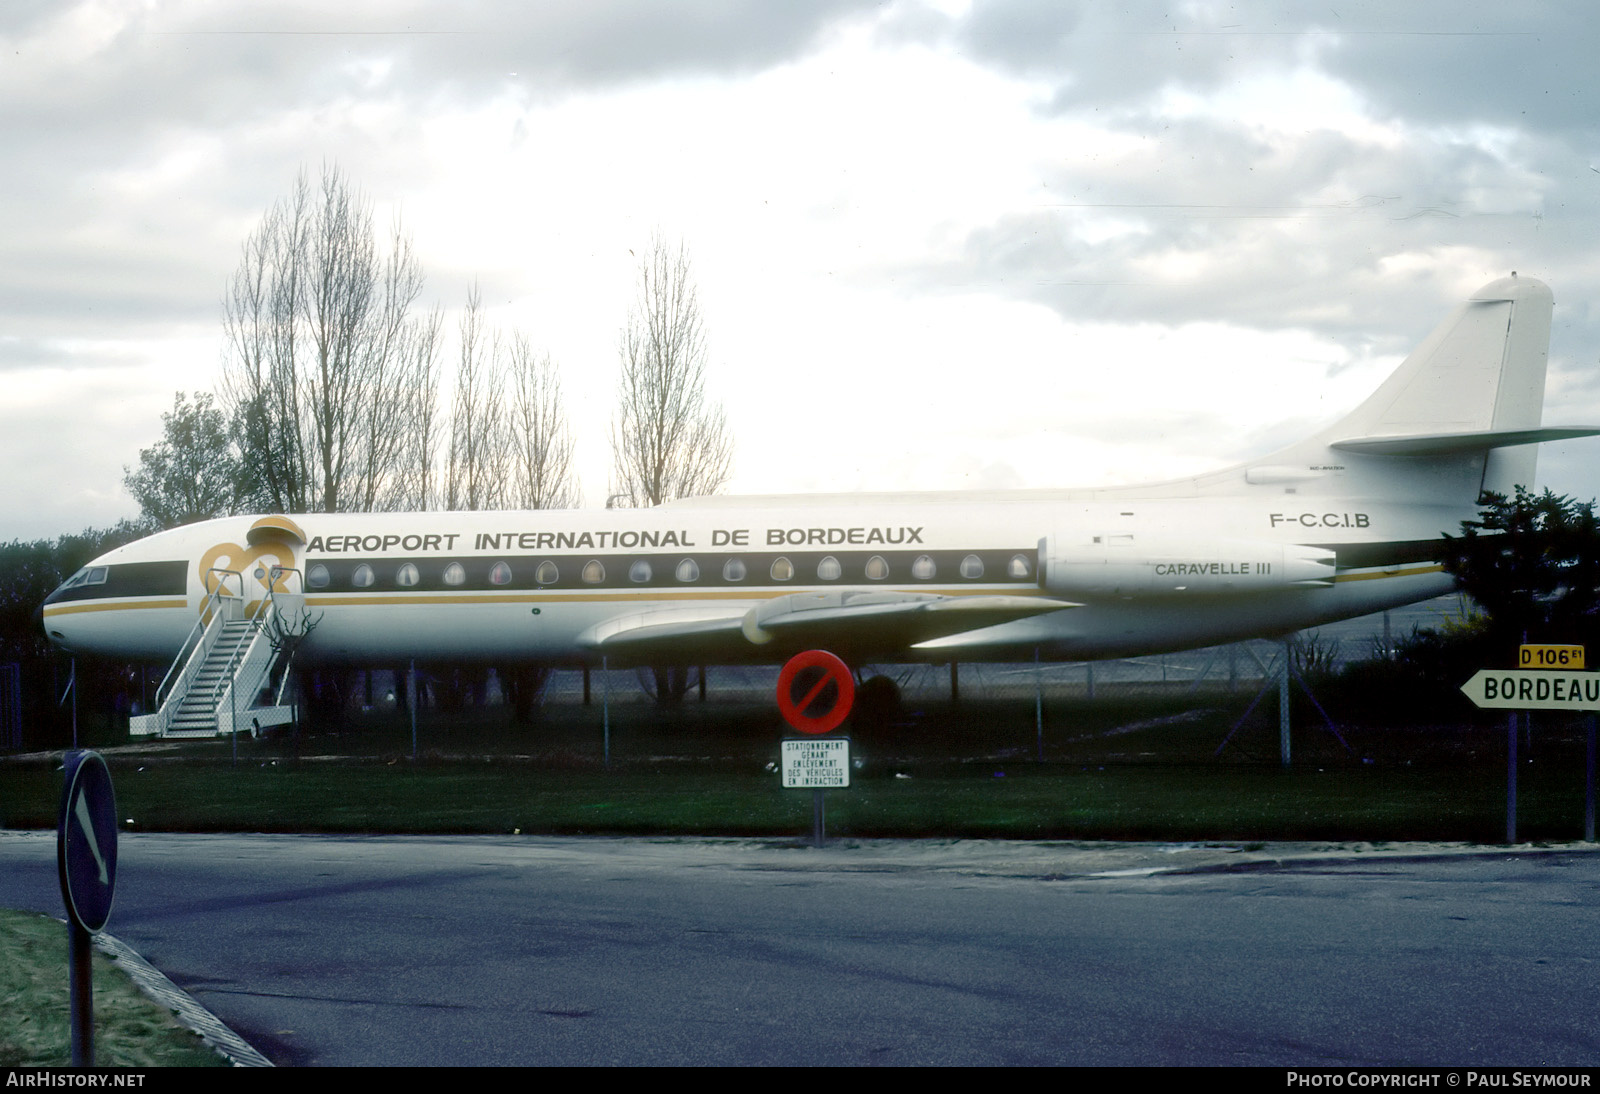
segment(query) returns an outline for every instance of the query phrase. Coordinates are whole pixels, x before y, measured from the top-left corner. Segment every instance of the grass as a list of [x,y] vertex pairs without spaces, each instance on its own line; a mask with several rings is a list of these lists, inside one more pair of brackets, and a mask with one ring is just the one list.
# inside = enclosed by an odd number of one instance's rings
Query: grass
[[[1173,704],[1100,702],[1053,708],[1040,763],[1030,711],[973,703],[931,708],[916,719],[855,741],[853,787],[827,794],[829,834],[856,836],[1194,840],[1501,840],[1504,833],[1504,729],[1494,721],[1405,728],[1342,726],[1350,752],[1330,733],[1298,723],[1293,768],[1279,767],[1275,719],[1250,722],[1217,753],[1238,712]],[[782,790],[775,770],[780,733],[770,708],[688,702],[668,712],[640,702],[612,707],[611,764],[605,765],[596,709],[549,707],[538,727],[508,727],[502,707],[428,717],[413,760],[408,725],[390,716],[351,717],[332,730],[271,741],[240,740],[236,766],[231,742],[151,743],[106,750],[127,830],[319,832],[797,835],[810,831],[811,794]],[[1524,745],[1518,835],[1533,839],[1568,840],[1582,835],[1582,737],[1575,724],[1550,720]],[[57,757],[37,755],[0,760],[0,825],[53,827],[60,788]]]
[[[63,923],[44,917],[0,909],[0,1037],[0,1067],[58,1067],[71,1065],[69,1013],[67,928]],[[95,1062],[97,1066],[137,1068],[181,1066],[224,1066],[228,1062],[146,995],[106,957],[96,951],[93,960]]]

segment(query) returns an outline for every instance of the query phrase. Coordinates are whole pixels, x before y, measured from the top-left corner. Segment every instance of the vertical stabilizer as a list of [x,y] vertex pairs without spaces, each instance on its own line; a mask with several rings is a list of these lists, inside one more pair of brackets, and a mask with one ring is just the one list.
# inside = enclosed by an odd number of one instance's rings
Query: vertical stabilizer
[[1517,485],[1533,486],[1537,455],[1536,436],[1510,441],[1507,434],[1516,431],[1540,431],[1553,298],[1544,282],[1512,275],[1484,286],[1435,329],[1374,394],[1316,440],[1349,451],[1385,452],[1415,456],[1475,453],[1481,467],[1481,488],[1507,494]]
[[1341,439],[1383,438],[1537,428],[1540,423],[1553,299],[1548,286],[1534,279],[1513,276],[1493,282],[1478,291],[1431,333],[1377,391],[1331,430]]

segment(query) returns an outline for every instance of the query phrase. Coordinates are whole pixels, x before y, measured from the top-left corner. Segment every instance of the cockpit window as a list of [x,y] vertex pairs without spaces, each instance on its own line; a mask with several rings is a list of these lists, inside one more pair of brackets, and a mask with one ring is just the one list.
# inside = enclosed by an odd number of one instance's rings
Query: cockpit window
[[104,566],[86,567],[79,570],[60,587],[66,589],[107,583],[109,568]]

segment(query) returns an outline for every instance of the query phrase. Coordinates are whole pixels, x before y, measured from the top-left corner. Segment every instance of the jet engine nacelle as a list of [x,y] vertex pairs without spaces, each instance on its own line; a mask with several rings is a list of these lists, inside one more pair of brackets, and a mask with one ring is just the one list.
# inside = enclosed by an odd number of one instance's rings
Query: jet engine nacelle
[[1251,540],[1169,538],[1127,534],[1108,534],[1099,536],[1049,537],[1042,546],[1042,584],[1052,593],[1068,597],[1128,597],[1249,593],[1289,587],[1331,586],[1337,561],[1334,551],[1311,546]]

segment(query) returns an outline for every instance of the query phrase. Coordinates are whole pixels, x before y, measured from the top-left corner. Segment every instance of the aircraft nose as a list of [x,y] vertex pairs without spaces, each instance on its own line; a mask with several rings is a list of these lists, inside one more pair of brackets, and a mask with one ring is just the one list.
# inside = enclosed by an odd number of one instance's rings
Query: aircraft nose
[[52,634],[46,626],[43,609],[45,605],[41,604],[33,610],[32,617],[35,633],[46,638],[47,642],[62,649],[67,649],[64,640],[59,634]]

